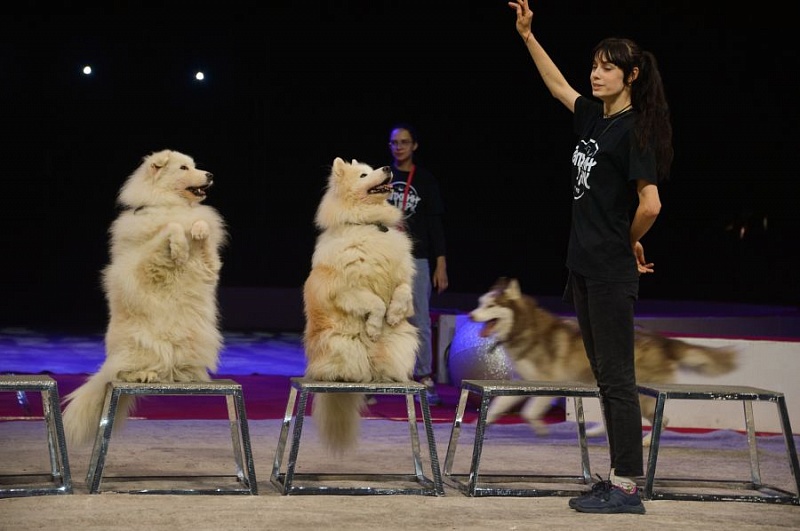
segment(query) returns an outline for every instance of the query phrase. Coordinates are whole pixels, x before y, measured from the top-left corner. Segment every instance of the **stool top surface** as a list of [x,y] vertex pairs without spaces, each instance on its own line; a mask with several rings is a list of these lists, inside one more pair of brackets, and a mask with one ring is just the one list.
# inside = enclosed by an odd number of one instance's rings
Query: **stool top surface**
[[241,389],[241,385],[230,379],[214,379],[206,382],[201,381],[191,382],[151,382],[147,383],[135,382],[113,381],[109,384],[112,388],[127,391],[142,391],[168,394],[168,392],[216,392]]
[[697,384],[651,383],[638,383],[640,392],[653,396],[664,393],[667,397],[676,398],[709,399],[771,399],[785,396],[780,392],[747,386],[729,385]]
[[38,388],[42,389],[51,388],[56,386],[56,381],[51,377],[47,375],[32,375],[13,374],[11,375],[0,375],[0,389],[14,390],[18,390],[23,387],[32,388]]
[[545,395],[549,393],[555,396],[565,396],[577,394],[584,396],[597,396],[599,392],[597,386],[583,382],[561,381],[507,380],[468,380],[461,381],[461,389],[470,389],[478,392],[493,391],[508,391],[513,393]]
[[311,391],[356,392],[363,392],[394,391],[398,392],[419,391],[426,389],[424,385],[416,381],[396,382],[355,382],[333,381],[322,381],[310,379],[303,377],[292,377],[290,380],[294,388],[301,389],[305,388]]

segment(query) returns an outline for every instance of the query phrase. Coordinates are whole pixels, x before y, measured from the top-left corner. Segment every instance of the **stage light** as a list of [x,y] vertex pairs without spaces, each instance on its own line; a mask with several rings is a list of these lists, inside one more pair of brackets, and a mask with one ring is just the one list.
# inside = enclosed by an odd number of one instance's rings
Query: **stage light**
[[93,71],[91,66],[89,65],[85,65],[82,69],[82,73],[87,76],[92,74]]
[[195,79],[199,81],[203,81],[205,78],[205,76],[203,72],[202,71],[198,71],[195,75]]

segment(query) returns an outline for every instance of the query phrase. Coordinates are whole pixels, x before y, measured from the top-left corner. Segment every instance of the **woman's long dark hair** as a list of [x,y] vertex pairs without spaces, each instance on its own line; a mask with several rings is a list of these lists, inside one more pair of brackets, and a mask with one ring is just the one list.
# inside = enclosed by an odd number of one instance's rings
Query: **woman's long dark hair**
[[630,78],[634,68],[638,66],[639,74],[631,83],[631,103],[636,113],[636,121],[634,127],[634,134],[642,150],[652,150],[655,155],[657,175],[659,182],[669,177],[673,157],[672,132],[669,107],[666,99],[661,76],[655,56],[651,53],[643,50],[631,39],[612,37],[603,40],[595,46],[592,52],[592,60],[602,59],[619,67],[623,72],[626,83]]

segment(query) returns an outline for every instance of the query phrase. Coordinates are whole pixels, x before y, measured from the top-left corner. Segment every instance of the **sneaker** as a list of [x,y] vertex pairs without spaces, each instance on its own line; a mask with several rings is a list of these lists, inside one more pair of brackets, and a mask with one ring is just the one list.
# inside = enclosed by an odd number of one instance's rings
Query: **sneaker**
[[433,406],[441,404],[440,396],[439,398],[434,382],[430,376],[425,376],[418,381],[426,387],[426,393],[429,405]]
[[587,496],[576,501],[574,509],[579,512],[603,514],[619,514],[624,513],[641,514],[645,514],[645,508],[642,502],[637,487],[630,493],[613,484],[610,489],[595,496]]
[[590,490],[578,496],[569,499],[568,504],[570,508],[575,509],[578,502],[584,498],[601,496],[610,490],[612,486],[611,482],[608,480],[602,480],[599,474],[597,476],[600,481],[594,483]]

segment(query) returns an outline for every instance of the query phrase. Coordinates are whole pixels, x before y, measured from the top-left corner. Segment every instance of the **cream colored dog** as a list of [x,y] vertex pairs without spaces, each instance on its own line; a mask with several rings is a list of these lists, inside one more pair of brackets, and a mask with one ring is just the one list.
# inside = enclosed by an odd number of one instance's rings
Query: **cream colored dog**
[[[221,265],[219,250],[227,238],[223,220],[214,208],[201,204],[213,182],[213,174],[196,168],[192,158],[176,151],[165,150],[148,155],[120,189],[118,201],[123,210],[110,228],[110,262],[101,275],[109,310],[109,319],[105,339],[106,358],[98,372],[65,398],[66,406],[63,417],[66,436],[71,444],[81,445],[93,440],[98,429],[107,383],[116,380],[130,382],[181,382],[210,380],[208,371],[216,371],[222,340],[218,327],[217,286]],[[136,405],[130,395],[126,395],[117,414],[119,420],[124,421]]]
[[[355,160],[349,163],[338,157],[333,162],[326,190],[316,212],[316,224],[320,231],[313,255],[310,273],[304,285],[306,377],[322,381],[367,382],[410,381],[418,344],[417,329],[406,320],[413,312],[411,283],[415,272],[409,236],[401,229],[402,217],[400,210],[389,204],[391,171],[388,166],[376,169]],[[332,451],[339,453],[356,444],[361,413],[365,406],[364,395],[360,393],[319,393],[314,396],[312,414],[323,440]]]

